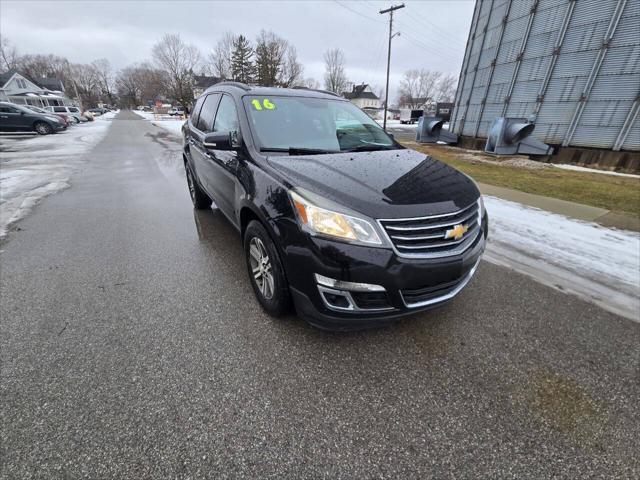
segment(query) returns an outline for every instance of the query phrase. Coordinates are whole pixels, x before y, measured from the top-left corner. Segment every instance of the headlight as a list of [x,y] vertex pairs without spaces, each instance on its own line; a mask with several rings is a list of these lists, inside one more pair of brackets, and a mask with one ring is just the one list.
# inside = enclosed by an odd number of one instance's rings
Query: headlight
[[360,218],[325,209],[312,204],[294,192],[289,192],[300,222],[304,227],[313,233],[334,237],[353,242],[371,245],[382,245],[382,242],[375,229],[370,222]]

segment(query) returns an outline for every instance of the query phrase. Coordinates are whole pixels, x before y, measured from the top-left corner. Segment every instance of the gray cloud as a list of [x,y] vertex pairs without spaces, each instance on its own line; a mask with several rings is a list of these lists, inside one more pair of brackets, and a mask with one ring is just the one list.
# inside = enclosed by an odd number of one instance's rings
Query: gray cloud
[[[152,1],[21,1],[3,0],[0,4],[0,31],[14,43],[21,53],[51,53],[65,56],[74,62],[88,62],[105,56],[116,69],[149,58],[152,45],[164,33],[180,33],[184,39],[198,46],[206,55],[224,31],[229,30],[253,38],[262,28],[276,32],[294,44],[305,67],[305,76],[311,76],[322,82],[323,68],[322,54],[329,48],[339,47],[344,51],[347,63],[347,73],[351,81],[384,86],[388,26],[388,16],[378,14],[379,10],[389,6],[392,2],[370,1]],[[396,13],[395,29],[402,35],[393,39],[392,60],[392,93],[396,89],[403,72],[410,68],[424,68],[458,74],[463,56],[474,4],[472,0],[450,1],[405,1],[406,7]]]

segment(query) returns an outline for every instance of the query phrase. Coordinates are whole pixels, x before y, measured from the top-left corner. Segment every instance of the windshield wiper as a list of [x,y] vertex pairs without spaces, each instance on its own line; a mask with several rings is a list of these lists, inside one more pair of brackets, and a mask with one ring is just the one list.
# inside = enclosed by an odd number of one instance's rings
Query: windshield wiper
[[331,150],[311,148],[295,147],[290,147],[288,148],[261,148],[260,151],[263,152],[278,152],[287,153],[290,155],[307,155],[322,154],[341,153],[337,150]]
[[361,145],[359,146],[343,150],[341,152],[365,152],[370,151],[389,150],[393,150],[398,148],[393,145]]

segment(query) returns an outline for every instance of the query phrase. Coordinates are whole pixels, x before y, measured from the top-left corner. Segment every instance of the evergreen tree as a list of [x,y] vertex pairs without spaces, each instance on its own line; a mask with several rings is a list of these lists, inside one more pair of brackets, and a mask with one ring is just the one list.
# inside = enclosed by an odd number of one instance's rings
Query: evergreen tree
[[277,36],[272,32],[266,32],[263,29],[257,39],[255,51],[255,62],[256,80],[258,84],[265,86],[273,86],[277,85],[281,72],[288,44],[285,40]]
[[231,72],[233,80],[238,82],[249,83],[253,80],[254,67],[252,57],[253,59],[253,50],[247,38],[240,34],[235,40],[233,44],[233,49],[231,67]]

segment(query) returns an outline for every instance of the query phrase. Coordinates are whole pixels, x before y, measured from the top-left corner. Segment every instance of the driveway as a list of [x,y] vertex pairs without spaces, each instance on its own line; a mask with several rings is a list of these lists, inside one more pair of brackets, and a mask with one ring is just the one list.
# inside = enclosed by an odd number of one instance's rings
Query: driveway
[[640,474],[640,325],[508,270],[483,261],[471,285],[448,307],[410,317],[393,327],[364,332],[335,334],[315,330],[294,316],[275,320],[262,313],[248,283],[239,236],[218,211],[193,212],[181,164],[179,139],[128,111],[120,113],[68,190],[45,200],[2,244],[0,286],[0,393],[2,478],[301,478],[354,479],[377,478],[637,478]]

